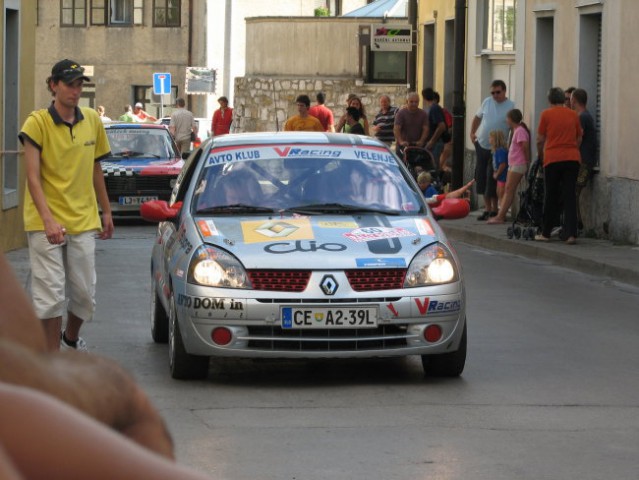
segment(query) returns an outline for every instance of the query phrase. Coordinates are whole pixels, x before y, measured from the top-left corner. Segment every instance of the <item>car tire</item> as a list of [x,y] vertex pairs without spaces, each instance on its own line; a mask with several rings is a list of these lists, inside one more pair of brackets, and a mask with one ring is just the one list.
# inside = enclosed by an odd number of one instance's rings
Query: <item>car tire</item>
[[173,293],[170,299],[169,324],[169,365],[171,377],[175,379],[202,379],[208,376],[209,357],[188,354],[185,349],[177,317],[177,313]]
[[155,343],[167,343],[169,336],[169,318],[160,300],[157,290],[157,283],[154,278],[151,287],[151,303],[150,308],[151,334]]
[[467,350],[467,328],[465,323],[462,335],[458,350],[449,353],[441,354],[423,355],[421,356],[423,368],[426,375],[436,377],[457,377],[461,375],[464,369],[465,365]]

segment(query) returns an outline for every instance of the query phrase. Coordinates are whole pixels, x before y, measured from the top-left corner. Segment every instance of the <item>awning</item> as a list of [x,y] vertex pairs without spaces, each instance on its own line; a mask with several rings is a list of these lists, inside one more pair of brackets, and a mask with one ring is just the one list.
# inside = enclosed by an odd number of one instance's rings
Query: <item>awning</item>
[[344,17],[356,17],[379,18],[408,18],[408,0],[375,0],[375,1],[365,6],[352,11],[341,16]]

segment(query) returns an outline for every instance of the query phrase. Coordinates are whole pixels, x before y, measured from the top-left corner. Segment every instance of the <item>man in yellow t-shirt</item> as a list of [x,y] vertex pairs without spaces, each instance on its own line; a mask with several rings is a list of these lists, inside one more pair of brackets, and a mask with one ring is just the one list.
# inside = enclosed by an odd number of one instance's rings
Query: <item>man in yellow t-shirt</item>
[[[114,227],[103,174],[99,160],[111,153],[105,130],[99,116],[92,108],[78,108],[84,82],[90,79],[84,75],[84,68],[74,61],[66,59],[55,64],[46,82],[54,100],[49,108],[31,112],[18,135],[24,147],[27,183],[24,208],[24,224],[28,235],[33,303],[38,316],[43,322],[49,349],[70,348],[86,351],[86,344],[79,334],[83,322],[91,319],[95,309],[95,237],[106,239],[111,238]],[[62,332],[62,317],[66,307],[67,313],[66,327]],[[96,197],[102,210],[102,223],[99,215]]]
[[308,95],[299,95],[296,100],[298,112],[298,114],[288,119],[285,125],[285,131],[313,131],[324,132],[324,128],[319,120],[315,117],[311,116],[308,112],[311,103]]

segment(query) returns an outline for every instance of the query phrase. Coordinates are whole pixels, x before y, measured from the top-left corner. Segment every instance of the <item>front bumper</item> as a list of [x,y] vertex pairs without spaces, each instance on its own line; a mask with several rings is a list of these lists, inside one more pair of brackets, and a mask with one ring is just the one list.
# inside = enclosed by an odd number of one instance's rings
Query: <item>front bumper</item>
[[[380,357],[446,353],[457,350],[465,322],[465,302],[462,284],[458,283],[449,285],[434,287],[385,291],[382,296],[352,295],[347,298],[302,298],[298,295],[287,298],[270,298],[266,296],[254,298],[219,296],[220,290],[187,285],[187,293],[176,295],[176,308],[182,336],[187,352],[195,355],[258,358],[325,358]],[[346,307],[350,308],[373,307],[377,310],[377,326],[373,328],[282,328],[282,307]],[[216,344],[212,339],[213,330],[225,326],[231,333],[231,341],[224,346]],[[441,330],[441,337],[435,342],[426,341],[424,330],[431,325],[437,325]],[[251,291],[239,290],[233,292],[241,295]]]

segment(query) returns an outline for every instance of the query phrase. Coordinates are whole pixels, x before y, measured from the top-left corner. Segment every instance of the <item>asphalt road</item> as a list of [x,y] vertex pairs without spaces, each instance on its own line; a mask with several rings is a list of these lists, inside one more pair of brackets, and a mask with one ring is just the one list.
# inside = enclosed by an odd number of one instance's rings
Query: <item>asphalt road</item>
[[163,413],[175,438],[179,461],[211,474],[211,478],[244,480],[409,479],[637,479],[639,470],[639,355],[638,290],[529,259],[502,254],[458,244],[468,289],[469,351],[467,367],[461,380],[424,380],[419,359],[293,362],[289,361],[260,362],[229,360],[216,362],[207,381],[187,382],[170,380],[166,346],[152,343],[149,327],[149,256],[155,230],[152,226],[119,225],[114,239],[98,243],[98,308],[96,319],[82,331],[92,351],[113,357],[129,368],[149,393]]

